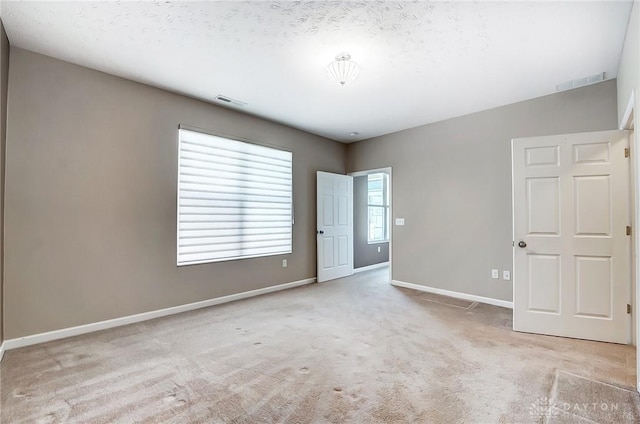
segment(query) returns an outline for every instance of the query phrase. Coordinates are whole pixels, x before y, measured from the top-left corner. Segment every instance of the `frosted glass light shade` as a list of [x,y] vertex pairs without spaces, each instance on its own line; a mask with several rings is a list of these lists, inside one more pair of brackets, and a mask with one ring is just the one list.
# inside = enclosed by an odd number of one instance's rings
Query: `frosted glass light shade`
[[361,68],[357,63],[350,60],[351,56],[348,54],[341,54],[336,56],[336,60],[327,66],[327,74],[330,80],[337,82],[343,86],[354,81],[357,77]]

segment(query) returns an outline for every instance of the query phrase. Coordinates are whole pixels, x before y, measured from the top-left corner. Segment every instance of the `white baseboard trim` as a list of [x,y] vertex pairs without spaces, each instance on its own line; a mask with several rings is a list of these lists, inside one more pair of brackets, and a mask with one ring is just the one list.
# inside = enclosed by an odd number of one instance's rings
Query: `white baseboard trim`
[[356,268],[353,269],[354,273],[358,273],[372,270],[389,266],[389,262],[387,261],[388,262],[379,263],[367,266]]
[[5,347],[5,343],[3,342],[4,343],[0,343],[0,363],[2,360],[4,355]]
[[12,339],[5,340],[3,344],[3,348],[8,350],[89,333],[149,320],[212,306],[283,290],[292,288],[316,282],[316,278],[309,278],[303,280],[287,283],[230,295],[163,309],[97,322],[38,334]]
[[396,286],[407,288],[430,293],[447,296],[455,298],[483,303],[501,307],[513,309],[513,302],[490,298],[469,294],[452,291],[420,285],[396,280],[392,280],[392,284]]

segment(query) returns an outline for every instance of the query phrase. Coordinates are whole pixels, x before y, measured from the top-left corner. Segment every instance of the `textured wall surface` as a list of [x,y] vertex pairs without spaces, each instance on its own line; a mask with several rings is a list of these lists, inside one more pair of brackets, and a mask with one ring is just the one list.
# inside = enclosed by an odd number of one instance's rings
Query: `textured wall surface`
[[[12,47],[7,143],[6,206],[5,294],[8,299],[5,312],[6,338],[14,338],[183,304],[314,277],[316,273],[315,200],[316,170],[345,173],[346,147],[340,143],[144,85]],[[295,219],[292,254],[176,268],[177,128],[182,123],[293,150]],[[288,268],[282,268],[282,258],[288,258]]]
[[[557,83],[604,71],[609,79],[615,78],[631,5],[625,1],[336,1],[266,1],[4,1],[3,18],[13,46],[213,102],[219,93],[246,103],[245,112],[348,143],[553,93]],[[325,67],[345,50],[363,68],[355,84],[345,88],[327,79]]]

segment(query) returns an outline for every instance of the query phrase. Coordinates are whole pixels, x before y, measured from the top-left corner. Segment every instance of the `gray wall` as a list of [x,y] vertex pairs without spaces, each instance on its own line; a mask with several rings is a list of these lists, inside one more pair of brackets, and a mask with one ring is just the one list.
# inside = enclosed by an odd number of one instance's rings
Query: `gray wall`
[[0,19],[0,344],[4,339],[3,310],[3,287],[4,265],[4,256],[2,252],[3,247],[4,227],[4,192],[6,135],[7,123],[7,102],[8,84],[9,62],[9,42],[2,22]]
[[[12,47],[9,97],[6,176],[5,293],[5,336],[9,339],[164,308],[313,277],[316,273],[315,238],[315,171],[346,172],[346,146],[329,140],[175,94]],[[251,140],[258,140],[293,150],[295,219],[293,254],[176,268],[176,213],[177,129],[179,122]],[[288,258],[288,268],[282,268],[282,258]]]
[[[384,243],[368,244],[368,191],[367,176],[354,177],[354,200],[353,204],[354,212],[354,268],[358,268],[389,261],[389,243]],[[377,251],[380,246],[380,252]]]
[[512,300],[512,282],[491,279],[490,269],[512,270],[511,174],[510,139],[520,137],[615,129],[617,125],[616,81],[612,80],[591,86],[552,95],[411,129],[348,145],[348,172],[387,167],[393,167],[392,200],[394,217],[405,217],[405,226],[393,226],[393,279],[438,288],[504,300]]

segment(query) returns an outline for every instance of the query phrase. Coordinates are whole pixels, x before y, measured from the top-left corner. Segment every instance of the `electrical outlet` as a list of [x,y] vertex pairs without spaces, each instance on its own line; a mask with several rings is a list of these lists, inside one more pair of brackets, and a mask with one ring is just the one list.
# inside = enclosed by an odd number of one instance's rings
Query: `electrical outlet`
[[499,270],[497,269],[492,269],[491,271],[491,275],[493,279],[499,279]]
[[288,263],[287,265],[287,259],[283,259],[282,262],[282,267],[287,267]]
[[379,245],[377,248],[377,252],[380,253],[381,252],[381,248]]
[[510,271],[505,271],[507,270],[503,271],[503,280],[510,280],[511,278]]

